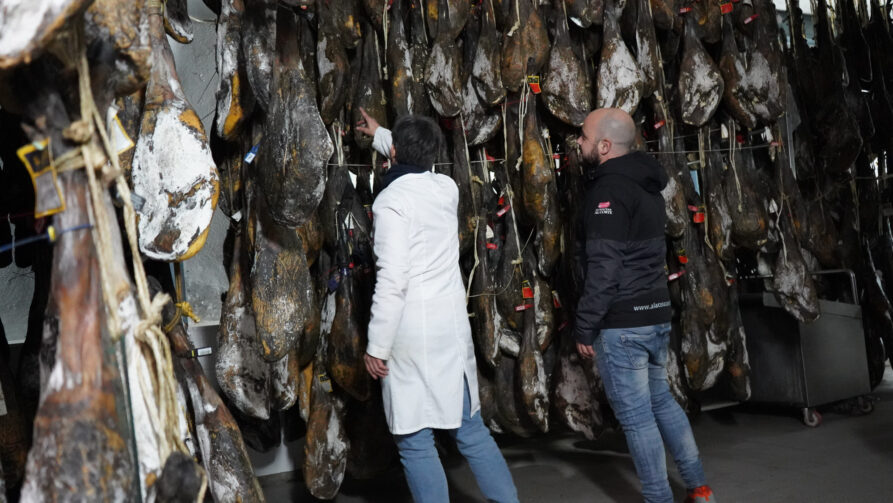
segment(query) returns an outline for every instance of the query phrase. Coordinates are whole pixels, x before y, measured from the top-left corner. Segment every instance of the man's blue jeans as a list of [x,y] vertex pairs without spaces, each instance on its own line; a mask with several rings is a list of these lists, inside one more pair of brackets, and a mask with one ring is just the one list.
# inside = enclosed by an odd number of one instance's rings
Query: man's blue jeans
[[610,404],[623,429],[640,480],[645,501],[649,503],[673,503],[673,496],[668,480],[664,442],[669,450],[688,489],[707,485],[695,440],[687,417],[670,392],[667,380],[667,364],[670,323],[650,326],[602,330],[593,345],[596,355],[596,362]]
[[[507,465],[499,449],[482,420],[479,412],[470,417],[470,399],[468,386],[466,381],[463,408],[463,418],[461,426],[457,429],[448,431],[456,442],[459,450],[468,462],[482,493],[488,501],[503,503],[518,503],[517,492]],[[406,435],[394,435],[410,490],[416,503],[449,503],[447,480],[435,446],[433,432],[429,427]]]

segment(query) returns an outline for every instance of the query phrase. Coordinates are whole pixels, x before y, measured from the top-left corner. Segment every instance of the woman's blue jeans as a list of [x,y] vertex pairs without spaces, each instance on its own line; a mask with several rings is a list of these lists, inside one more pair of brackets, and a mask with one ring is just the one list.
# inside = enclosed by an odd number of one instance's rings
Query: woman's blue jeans
[[673,496],[668,480],[665,450],[666,444],[688,489],[706,485],[702,464],[688,418],[670,393],[666,369],[670,331],[670,323],[650,326],[602,330],[594,343],[596,362],[610,404],[623,429],[640,480],[645,501],[649,503],[673,503]]
[[[488,501],[503,503],[513,503],[518,502],[517,492],[506,462],[482,420],[479,412],[470,417],[470,400],[468,386],[466,380],[463,407],[462,425],[458,429],[448,430],[456,442],[459,450],[468,462],[482,493]],[[447,480],[434,443],[433,431],[428,427],[419,431],[405,435],[394,435],[409,488],[416,503],[449,503]]]

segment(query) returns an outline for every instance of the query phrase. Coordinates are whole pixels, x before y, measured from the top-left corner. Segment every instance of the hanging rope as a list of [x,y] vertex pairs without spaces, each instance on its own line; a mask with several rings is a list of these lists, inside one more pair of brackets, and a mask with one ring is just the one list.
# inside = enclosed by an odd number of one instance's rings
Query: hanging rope
[[[158,411],[150,410],[150,420],[154,426],[160,460],[166,460],[174,450],[190,454],[179,435],[178,406],[169,342],[160,327],[162,310],[171,297],[160,293],[151,299],[137,241],[136,214],[132,204],[131,193],[105,130],[105,124],[93,100],[90,82],[89,67],[82,32],[75,32],[74,57],[77,68],[81,118],[75,124],[81,140],[79,150],[82,157],[88,183],[92,209],[90,217],[100,272],[100,278],[107,314],[107,322],[110,336],[117,342],[123,334],[117,312],[117,300],[112,289],[110,268],[114,261],[110,225],[115,225],[116,220],[107,213],[104,198],[105,192],[96,177],[95,170],[101,168],[103,159],[94,156],[95,150],[86,146],[97,132],[106,156],[111,164],[117,190],[122,199],[126,233],[132,256],[135,291],[142,316],[133,333],[135,341],[144,345],[149,351],[155,372],[137,377],[140,387],[147,396],[154,396]],[[202,500],[207,484],[207,477],[202,470],[202,488],[198,501]],[[149,4],[158,4],[157,0],[151,0]],[[154,393],[149,393],[150,386]]]
[[189,302],[184,300],[183,291],[183,279],[182,264],[178,262],[173,263],[174,273],[175,300],[174,304],[176,311],[172,319],[163,327],[163,331],[166,333],[174,329],[184,315],[192,320],[196,323],[200,322],[200,318],[195,314]]
[[[528,105],[528,99],[530,91],[529,86],[524,82],[522,90],[522,95],[519,106],[518,134],[519,136],[519,146],[521,146],[521,150],[523,153],[524,131],[524,126]],[[515,170],[520,170],[523,157],[519,152],[519,156],[514,166]],[[525,65],[525,75],[526,73],[526,63]]]
[[[730,141],[729,152],[730,165],[733,173],[738,195],[738,204],[737,202],[738,213],[743,212],[743,194],[739,176],[738,176],[735,152],[736,148],[736,141]],[[734,138],[736,134],[736,128],[734,120],[730,118],[729,123],[730,138]]]
[[[480,262],[479,259],[477,245],[479,228],[482,217],[479,215],[478,204],[473,194],[475,188],[473,184],[476,177],[471,168],[471,161],[468,146],[464,117],[460,112],[460,122],[463,136],[464,150],[469,179],[469,189],[471,192],[472,210],[475,217],[475,224],[473,238],[475,242],[474,247],[474,263],[468,277],[468,286],[466,292],[466,304],[467,306],[475,274]],[[483,185],[483,181],[477,180]]]
[[[380,53],[379,55],[379,59],[382,63],[383,80],[388,80],[388,63],[387,58],[389,30],[389,22],[388,11],[390,7],[390,2],[383,2],[382,11],[382,26],[384,45],[385,58],[382,60]],[[375,48],[378,48],[377,44]]]

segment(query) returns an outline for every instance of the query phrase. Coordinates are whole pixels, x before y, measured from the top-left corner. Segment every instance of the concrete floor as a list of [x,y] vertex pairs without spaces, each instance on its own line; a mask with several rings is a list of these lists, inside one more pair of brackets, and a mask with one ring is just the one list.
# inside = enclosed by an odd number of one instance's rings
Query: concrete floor
[[[854,417],[823,407],[823,424],[815,429],[804,427],[796,410],[740,405],[704,413],[692,421],[709,481],[720,502],[893,502],[893,371],[888,367],[884,382],[871,394],[876,400],[874,413]],[[571,434],[553,435],[533,439],[499,438],[499,443],[511,469],[522,502],[574,502],[578,501],[629,502],[640,501],[638,482],[622,433],[608,433],[593,443]],[[395,469],[377,481],[345,480],[336,502],[411,502],[401,470]],[[444,460],[452,502],[484,502],[471,473],[461,456],[451,453]],[[268,501],[316,501],[307,493],[302,481],[275,476],[262,480]],[[671,471],[671,482],[679,502],[684,498],[684,489],[674,467]]]

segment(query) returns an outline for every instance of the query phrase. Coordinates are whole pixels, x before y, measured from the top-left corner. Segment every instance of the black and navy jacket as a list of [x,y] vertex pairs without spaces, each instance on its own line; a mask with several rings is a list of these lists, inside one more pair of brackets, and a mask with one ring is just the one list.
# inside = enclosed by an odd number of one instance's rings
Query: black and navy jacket
[[665,264],[666,246],[664,234],[666,217],[664,201],[660,191],[667,185],[667,175],[654,158],[644,152],[633,152],[624,156],[608,160],[596,168],[593,179],[587,184],[582,223],[585,237],[584,270],[585,278],[583,291],[577,307],[575,337],[578,342],[591,345],[601,329],[639,327],[669,322],[672,316],[666,279]]

